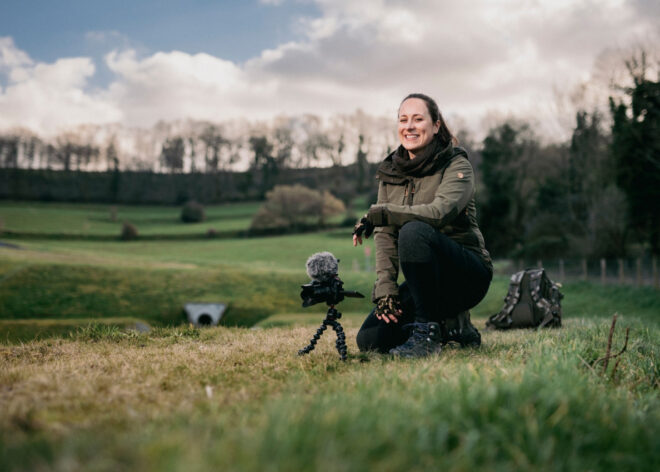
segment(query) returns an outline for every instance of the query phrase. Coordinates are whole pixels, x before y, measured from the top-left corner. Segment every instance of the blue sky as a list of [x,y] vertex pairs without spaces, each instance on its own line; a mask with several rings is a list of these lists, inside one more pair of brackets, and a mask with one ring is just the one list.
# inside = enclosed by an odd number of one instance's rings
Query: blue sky
[[[109,47],[130,45],[139,49],[145,54],[158,51],[179,50],[190,53],[204,52],[234,61],[241,62],[258,55],[264,49],[296,39],[300,36],[295,27],[298,18],[318,16],[320,12],[314,3],[306,2],[289,2],[278,6],[253,0],[236,1],[188,0],[135,0],[131,1],[75,0],[3,0],[0,4],[0,35],[13,37],[17,47],[26,50],[36,60],[51,62],[61,57],[99,54]],[[106,37],[105,41],[99,40],[102,35]]]
[[482,128],[496,116],[535,117],[550,135],[567,131],[557,116],[572,117],[570,107],[606,104],[608,80],[619,78],[624,58],[632,46],[642,44],[654,58],[658,56],[660,37],[660,2],[648,0],[303,0],[194,1],[2,0],[0,7],[0,131],[19,126],[41,133],[53,133],[83,124],[117,123],[126,126],[150,126],[161,120],[196,119],[218,121],[246,118],[252,120],[307,113],[325,116],[362,110],[373,115],[392,116],[402,96],[417,90],[435,97],[446,116],[453,116],[469,129]]

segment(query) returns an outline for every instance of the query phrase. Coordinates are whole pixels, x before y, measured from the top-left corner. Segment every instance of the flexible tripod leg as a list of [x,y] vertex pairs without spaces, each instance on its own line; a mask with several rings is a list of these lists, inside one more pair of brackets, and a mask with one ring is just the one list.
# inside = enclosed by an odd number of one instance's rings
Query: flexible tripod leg
[[329,307],[326,317],[323,321],[321,326],[317,329],[316,333],[310,341],[309,345],[298,351],[298,355],[304,355],[314,350],[316,344],[325,330],[329,324],[336,333],[337,337],[336,344],[336,348],[340,356],[341,360],[345,361],[347,357],[347,349],[345,339],[345,334],[341,325],[337,320],[342,315],[333,307]]
[[345,361],[347,357],[347,349],[345,339],[345,334],[343,328],[339,322],[335,320],[331,320],[331,325],[333,329],[337,334],[336,347],[337,350],[340,355],[341,360]]
[[308,353],[315,349],[316,344],[325,330],[327,329],[328,321],[327,319],[322,322],[322,324],[317,330],[315,334],[308,345],[302,349],[298,351],[298,355],[303,355]]

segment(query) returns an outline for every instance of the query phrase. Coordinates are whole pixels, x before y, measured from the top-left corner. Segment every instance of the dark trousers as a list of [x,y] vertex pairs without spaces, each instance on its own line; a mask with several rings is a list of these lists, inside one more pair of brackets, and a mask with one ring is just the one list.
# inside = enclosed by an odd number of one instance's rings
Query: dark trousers
[[399,297],[402,304],[403,314],[398,323],[386,323],[376,318],[373,310],[365,320],[357,335],[357,344],[361,351],[372,350],[387,352],[392,348],[402,344],[407,340],[409,333],[402,329],[402,325],[416,321],[440,321],[444,319],[456,317],[459,313],[475,306],[484,298],[491,281],[492,275],[478,256],[472,251],[468,250],[428,224],[416,220],[405,224],[400,230],[398,240],[399,262],[405,280],[399,287]]

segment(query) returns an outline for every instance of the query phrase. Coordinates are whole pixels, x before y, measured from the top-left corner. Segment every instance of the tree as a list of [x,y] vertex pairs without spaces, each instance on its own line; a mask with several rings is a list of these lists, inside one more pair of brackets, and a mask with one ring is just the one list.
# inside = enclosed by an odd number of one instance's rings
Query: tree
[[200,138],[204,146],[204,154],[205,172],[215,172],[222,167],[221,154],[222,148],[230,142],[224,137],[220,128],[214,125],[208,125],[201,134]]
[[178,137],[169,138],[162,144],[161,159],[163,166],[173,172],[181,172],[183,169],[183,160],[185,152],[185,146],[183,138],[176,136]]
[[118,172],[119,168],[119,161],[118,154],[114,140],[111,140],[107,146],[105,151],[106,159],[106,168],[115,172]]
[[654,255],[660,253],[660,180],[660,79],[653,81],[646,78],[648,68],[643,50],[639,57],[635,56],[626,63],[634,85],[626,89],[630,104],[610,98],[610,109],[613,121],[611,150],[616,164],[617,182],[627,196],[629,209],[629,222],[642,238],[647,240]]
[[18,158],[19,140],[18,136],[12,135],[0,136],[0,166],[7,168],[14,168],[18,167]]
[[365,190],[366,186],[366,179],[368,171],[367,153],[363,151],[364,135],[360,134],[359,137],[359,142],[358,149],[356,157],[357,170],[358,174],[358,191],[361,192]]
[[[567,228],[573,240],[572,246],[584,255],[589,255],[593,257],[619,257],[625,255],[625,237],[626,231],[625,222],[621,215],[622,210],[625,206],[625,197],[616,186],[615,166],[609,149],[610,139],[603,131],[601,125],[602,119],[598,110],[591,113],[581,110],[576,113],[575,127],[573,131],[568,154],[566,202],[570,223]],[[604,212],[603,202],[607,202],[611,212]]]
[[273,154],[273,146],[265,136],[251,136],[249,139],[250,146],[254,154],[253,169],[260,173],[261,180],[260,185],[260,194],[263,198],[268,190],[271,188],[278,172],[277,164]]
[[485,196],[482,206],[481,225],[490,250],[497,255],[504,255],[509,253],[518,245],[522,244],[523,240],[525,218],[532,201],[532,195],[537,186],[538,176],[529,170],[540,147],[527,124],[508,121],[490,130],[484,141],[481,170],[485,189]]
[[292,156],[292,152],[295,144],[293,138],[290,123],[280,125],[275,128],[272,141],[273,141],[275,163],[278,170],[289,166]]

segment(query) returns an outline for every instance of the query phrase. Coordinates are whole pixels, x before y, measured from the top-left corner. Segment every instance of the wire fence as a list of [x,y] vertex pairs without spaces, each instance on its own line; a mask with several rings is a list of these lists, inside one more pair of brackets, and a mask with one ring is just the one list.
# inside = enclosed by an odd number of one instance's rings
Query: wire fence
[[497,272],[504,274],[510,274],[526,268],[544,268],[552,280],[559,282],[582,280],[599,282],[604,285],[618,285],[649,286],[660,289],[658,256],[647,256],[645,257],[609,259],[556,259],[529,261],[520,259],[508,261],[508,265],[499,265]]

